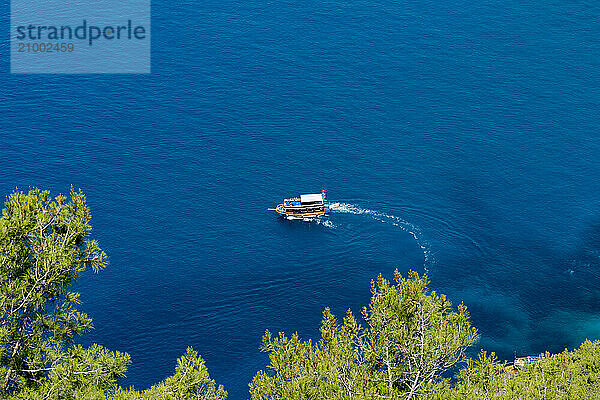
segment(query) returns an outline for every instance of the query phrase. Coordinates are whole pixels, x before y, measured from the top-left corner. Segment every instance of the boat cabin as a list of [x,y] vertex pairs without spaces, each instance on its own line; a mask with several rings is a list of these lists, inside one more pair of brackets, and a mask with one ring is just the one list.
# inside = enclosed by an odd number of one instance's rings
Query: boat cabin
[[298,197],[285,198],[282,204],[279,204],[274,210],[278,212],[281,215],[289,217],[307,218],[328,215],[329,211],[329,208],[327,204],[326,190],[324,188],[321,193],[313,194],[303,194]]

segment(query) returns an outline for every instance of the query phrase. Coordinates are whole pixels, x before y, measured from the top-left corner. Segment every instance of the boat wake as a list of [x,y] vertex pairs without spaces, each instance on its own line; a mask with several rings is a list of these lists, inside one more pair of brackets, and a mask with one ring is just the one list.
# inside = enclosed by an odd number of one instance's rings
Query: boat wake
[[316,224],[324,226],[328,228],[334,228],[336,227],[334,223],[330,220],[317,217],[301,217],[287,216],[286,219],[291,221],[292,220],[297,220],[307,222],[316,223]]
[[[373,220],[383,223],[389,224],[399,228],[410,235],[423,252],[424,262],[424,268],[427,273],[431,265],[435,264],[435,258],[431,252],[429,243],[423,239],[423,235],[419,227],[397,216],[374,210],[362,208],[356,205],[348,203],[330,203],[329,207],[336,214],[341,213],[370,216]],[[329,228],[338,228],[330,219],[316,217],[305,217],[287,216],[286,219],[314,223]]]
[[435,264],[435,258],[431,252],[429,243],[423,239],[423,235],[419,227],[397,216],[370,209],[366,209],[349,203],[334,203],[329,206],[337,213],[345,213],[357,215],[366,215],[379,222],[390,224],[397,227],[411,235],[419,247],[422,249],[424,257],[424,269],[428,272],[428,267]]

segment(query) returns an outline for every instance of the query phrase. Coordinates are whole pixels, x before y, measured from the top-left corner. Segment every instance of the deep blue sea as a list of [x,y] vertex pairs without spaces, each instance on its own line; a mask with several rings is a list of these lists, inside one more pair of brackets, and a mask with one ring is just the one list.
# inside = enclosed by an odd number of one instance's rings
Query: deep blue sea
[[[329,307],[340,316],[349,308],[356,312],[369,301],[369,282],[379,274],[392,279],[394,270],[428,272],[433,289],[467,305],[482,337],[475,350],[482,347],[505,358],[575,347],[586,338],[600,338],[600,8],[596,1],[426,1],[400,2],[353,0],[342,1],[156,0],[152,1],[152,73],[148,75],[10,75],[7,51],[8,13],[3,5],[0,90],[0,194],[35,186],[66,194],[71,186],[85,190],[93,215],[93,235],[110,256],[110,267],[96,275],[87,271],[77,284],[84,311],[94,318],[96,329],[81,339],[131,354],[133,363],[123,384],[145,388],[173,373],[176,360],[191,345],[204,357],[212,377],[226,386],[232,400],[248,398],[247,383],[269,360],[259,349],[264,329],[317,337],[322,308]],[[330,200],[344,204],[326,223],[282,220],[267,210],[291,194],[317,192],[327,187]]]

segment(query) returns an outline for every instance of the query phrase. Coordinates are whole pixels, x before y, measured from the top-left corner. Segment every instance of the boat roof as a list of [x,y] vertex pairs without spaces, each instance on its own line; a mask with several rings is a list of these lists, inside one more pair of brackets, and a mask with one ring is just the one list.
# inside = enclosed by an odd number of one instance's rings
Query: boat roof
[[316,202],[323,202],[323,199],[322,194],[302,194],[304,195],[300,195],[300,198],[302,203]]

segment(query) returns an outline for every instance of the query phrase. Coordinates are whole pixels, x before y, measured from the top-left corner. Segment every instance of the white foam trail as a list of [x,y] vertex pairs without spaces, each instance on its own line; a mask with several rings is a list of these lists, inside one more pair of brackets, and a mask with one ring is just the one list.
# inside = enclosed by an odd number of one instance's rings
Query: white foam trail
[[435,259],[431,253],[429,243],[423,239],[421,230],[415,225],[399,217],[374,210],[362,208],[352,204],[346,203],[334,203],[335,208],[331,208],[337,212],[354,214],[355,215],[367,215],[377,221],[390,224],[397,227],[411,235],[417,244],[422,249],[424,256],[424,267],[427,272],[428,266],[435,263]]
[[329,228],[334,228],[336,227],[331,220],[325,219],[316,219],[316,223]]
[[331,228],[336,228],[336,226],[334,223],[327,219],[317,218],[311,218],[299,217],[287,216],[286,219],[291,220],[300,220],[304,222],[313,222],[319,225],[326,226],[324,227]]

